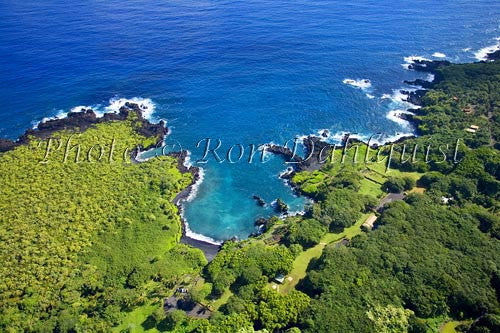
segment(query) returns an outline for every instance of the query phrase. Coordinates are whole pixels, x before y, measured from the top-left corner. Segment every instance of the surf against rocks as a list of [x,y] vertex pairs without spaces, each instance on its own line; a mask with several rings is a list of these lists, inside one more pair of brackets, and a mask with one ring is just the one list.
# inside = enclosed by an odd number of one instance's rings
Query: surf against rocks
[[[222,140],[207,138],[199,140],[195,147],[203,150],[203,156],[195,162],[199,164],[206,164],[211,160],[217,163],[228,163],[232,164],[246,162],[250,164],[255,161],[266,163],[269,159],[265,153],[270,153],[283,156],[286,164],[296,165],[301,169],[316,168],[313,166],[331,163],[338,163],[343,164],[347,161],[355,164],[360,163],[371,164],[369,163],[385,164],[386,173],[395,161],[395,152],[398,152],[398,162],[402,164],[409,163],[413,164],[421,162],[439,164],[451,160],[455,163],[459,163],[459,151],[462,143],[459,138],[453,143],[439,143],[431,142],[425,145],[407,145],[404,141],[400,143],[395,142],[382,145],[376,144],[376,138],[382,134],[379,133],[371,136],[367,142],[363,142],[357,139],[351,139],[351,134],[346,134],[341,144],[329,144],[316,137],[308,137],[304,139],[296,138],[285,142],[283,146],[272,144],[250,144],[246,145],[234,144],[224,150]],[[306,152],[304,157],[300,156],[298,150],[305,147]],[[365,154],[359,154],[362,147]],[[439,158],[431,158],[437,154]],[[289,144],[293,145],[290,149]]]

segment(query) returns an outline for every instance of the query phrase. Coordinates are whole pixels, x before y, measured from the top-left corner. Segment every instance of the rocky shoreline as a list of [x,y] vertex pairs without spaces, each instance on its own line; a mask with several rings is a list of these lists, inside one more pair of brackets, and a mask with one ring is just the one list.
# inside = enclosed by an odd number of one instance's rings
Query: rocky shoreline
[[[266,147],[266,151],[284,157],[287,161],[292,162],[288,170],[282,173],[280,177],[288,182],[294,192],[298,195],[305,195],[291,181],[296,172],[317,170],[324,164],[319,161],[325,156],[320,156],[320,152],[324,147],[330,145],[323,139],[329,135],[325,132],[319,136],[309,136],[303,139],[307,157],[313,151],[310,158],[306,159],[295,155],[292,150],[287,147],[271,144]],[[416,79],[412,81],[405,80],[404,83],[419,88],[413,91],[403,90],[399,91],[407,96],[406,101],[418,107],[423,106],[422,100],[426,93],[443,79],[438,69],[453,64],[449,61],[445,60],[415,60],[407,67],[418,72],[433,74],[433,80]],[[407,121],[416,126],[418,135],[418,120],[415,116],[419,114],[419,109],[415,108],[406,110],[411,113],[401,113],[396,116]],[[269,219],[263,218],[258,218],[254,223],[260,231],[249,236],[256,237],[267,229],[267,223]],[[500,49],[487,55],[487,61],[496,61],[500,60]],[[364,143],[360,140],[344,136],[342,140],[342,147],[347,143]],[[412,137],[401,137],[388,143],[396,144],[401,143]],[[254,199],[258,202],[259,197],[254,194]],[[314,200],[314,198],[309,199]]]
[[149,149],[162,142],[168,133],[168,129],[165,122],[161,121],[156,124],[150,122],[142,116],[142,107],[135,103],[127,102],[120,108],[118,113],[106,113],[101,117],[97,117],[96,113],[91,109],[82,108],[79,112],[69,112],[65,118],[57,119],[52,119],[45,122],[40,122],[35,129],[29,129],[15,141],[7,139],[0,139],[0,152],[9,151],[20,145],[28,143],[30,137],[45,139],[49,138],[54,132],[62,130],[74,130],[83,131],[96,124],[111,121],[122,121],[126,119],[130,113],[135,113],[142,125],[137,130],[139,134],[148,137],[157,137],[157,143],[148,147],[142,147],[145,149]]
[[[324,163],[320,162],[325,156],[320,156],[322,149],[329,145],[324,139],[327,135],[315,136],[309,136],[303,139],[303,144],[305,148],[307,159],[294,155],[291,149],[274,144],[267,147],[267,151],[279,155],[292,162],[292,170],[283,173],[280,178],[287,180],[294,191],[299,195],[303,194],[290,181],[296,172],[305,171],[313,171],[319,169]],[[426,93],[442,80],[438,70],[443,67],[451,64],[451,62],[444,60],[416,60],[409,65],[409,69],[419,72],[429,73],[433,75],[433,80],[429,81],[421,79],[416,79],[412,81],[404,81],[406,84],[420,88],[414,91],[400,90],[401,93],[407,96],[406,101],[416,106],[422,106],[422,100]],[[411,123],[418,126],[418,121],[415,117],[419,112],[417,108],[406,110],[412,113],[401,113],[396,116]],[[361,140],[345,135],[342,141],[341,148],[347,144],[362,143]],[[402,137],[390,142],[395,144],[400,143],[409,138],[407,137]],[[500,51],[498,51],[496,56],[500,57]],[[262,225],[262,221],[258,222]]]

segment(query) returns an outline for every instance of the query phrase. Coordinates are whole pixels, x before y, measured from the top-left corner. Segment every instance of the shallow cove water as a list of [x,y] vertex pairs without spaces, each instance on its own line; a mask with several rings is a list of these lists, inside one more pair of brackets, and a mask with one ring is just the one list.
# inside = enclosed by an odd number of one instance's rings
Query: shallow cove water
[[[160,4],[142,0],[128,2],[111,0],[91,4],[73,1],[6,1],[0,2],[0,74],[2,78],[0,89],[0,137],[15,138],[42,118],[61,115],[78,105],[89,105],[105,111],[111,97],[149,98],[154,108],[153,119],[166,119],[173,132],[168,139],[191,151],[193,163],[201,157],[202,150],[195,145],[202,138],[221,139],[225,152],[233,144],[281,143],[298,135],[316,133],[322,129],[329,129],[334,141],[343,130],[366,135],[384,131],[388,137],[403,133],[410,133],[414,130],[391,116],[390,110],[407,108],[396,92],[405,86],[400,82],[419,76],[404,69],[405,57],[413,55],[456,61],[471,61],[482,48],[496,43],[499,36],[500,3],[488,1],[425,1],[414,2],[361,0],[354,2],[328,1],[165,1]],[[185,204],[184,214],[192,231],[220,241],[234,236],[245,238],[256,229],[253,224],[256,217],[272,215],[272,207],[258,207],[251,195],[260,195],[268,204],[280,196],[294,210],[301,210],[306,200],[294,196],[292,191],[276,176],[287,167],[279,157],[264,163],[245,164],[246,154],[240,163],[218,163],[212,158],[204,165],[205,177],[192,201]]]

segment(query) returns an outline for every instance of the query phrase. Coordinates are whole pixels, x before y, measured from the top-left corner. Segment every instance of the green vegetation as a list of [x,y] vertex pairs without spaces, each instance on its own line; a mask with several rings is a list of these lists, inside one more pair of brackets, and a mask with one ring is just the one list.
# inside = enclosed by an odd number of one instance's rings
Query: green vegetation
[[383,187],[387,192],[397,193],[410,190],[414,187],[415,187],[416,183],[414,179],[410,177],[399,178],[393,177],[389,177],[384,184]]
[[448,323],[444,324],[440,332],[443,333],[455,333],[457,332],[456,329],[460,324],[461,323],[456,321],[452,321],[450,322],[446,322]]
[[301,289],[311,296],[318,295],[311,303],[311,311],[304,323],[309,331],[329,332],[335,326],[341,331],[377,332],[366,313],[367,307],[390,306],[402,307],[413,311],[416,316],[426,318],[451,314],[467,318],[498,310],[495,287],[491,283],[498,273],[498,253],[500,246],[497,240],[479,231],[479,221],[467,209],[455,207],[449,208],[434,204],[429,197],[414,194],[408,201],[395,203],[381,215],[379,222],[381,226],[367,237],[363,235],[354,238],[349,248],[327,247],[313,271],[309,272]]
[[[0,268],[0,330],[13,331],[35,331],[106,330],[120,322],[127,311],[152,299],[160,299],[185,273],[197,273],[206,262],[201,252],[177,244],[180,234],[180,221],[171,199],[183,188],[191,182],[191,175],[179,173],[176,159],[166,156],[143,163],[132,163],[126,149],[130,150],[139,144],[148,145],[152,139],[140,136],[135,130],[138,123],[132,115],[127,121],[103,123],[76,135],[67,131],[53,133],[54,143],[58,137],[64,144],[59,150],[54,150],[44,159],[48,142],[33,138],[30,143],[3,154],[0,158],[1,187],[0,198],[0,254],[2,261]],[[115,143],[113,162],[108,161],[113,139]],[[71,138],[70,147],[64,164],[65,144]],[[99,163],[100,148],[91,146],[101,144],[105,157]],[[79,164],[75,162],[80,144]]]
[[346,228],[340,233],[326,233],[318,244],[311,248],[299,254],[293,264],[293,268],[288,275],[292,280],[285,280],[279,290],[281,293],[286,293],[293,289],[297,284],[301,280],[306,276],[307,269],[312,260],[320,257],[325,246],[332,243],[337,242],[343,239],[350,239],[361,233],[361,225],[370,214],[363,214],[353,226]]

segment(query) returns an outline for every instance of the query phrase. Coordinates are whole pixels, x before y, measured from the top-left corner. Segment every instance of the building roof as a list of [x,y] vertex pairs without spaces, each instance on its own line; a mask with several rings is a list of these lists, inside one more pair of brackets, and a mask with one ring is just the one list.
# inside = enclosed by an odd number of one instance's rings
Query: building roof
[[275,278],[273,279],[277,282],[281,284],[284,282],[285,276],[282,274],[277,274]]
[[363,224],[363,226],[370,228],[370,229],[373,228],[374,224],[377,219],[377,216],[375,215],[370,215]]

